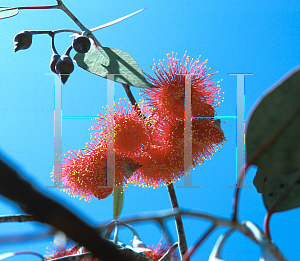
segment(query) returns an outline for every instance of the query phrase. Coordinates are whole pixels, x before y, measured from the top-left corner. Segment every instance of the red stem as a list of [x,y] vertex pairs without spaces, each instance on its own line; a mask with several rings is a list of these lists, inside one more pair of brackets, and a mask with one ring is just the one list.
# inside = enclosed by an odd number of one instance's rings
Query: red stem
[[6,8],[6,10],[21,9],[19,10],[24,9],[54,9],[58,8],[58,5],[49,5],[47,6],[29,6],[13,7],[0,7],[1,8]]
[[202,236],[195,246],[191,247],[191,250],[188,250],[184,255],[182,259],[182,261],[186,261],[190,259],[191,256],[202,243],[213,231],[216,227],[215,225],[212,225],[208,231]]
[[266,236],[270,239],[271,239],[270,232],[270,219],[272,215],[274,212],[271,211],[272,209],[269,211],[268,211],[265,217],[264,222],[264,232]]
[[269,239],[271,239],[270,232],[270,219],[273,213],[275,213],[275,209],[278,205],[279,203],[283,198],[287,194],[297,181],[299,179],[296,179],[285,191],[277,200],[273,206],[269,209],[265,217],[264,222],[264,232]]

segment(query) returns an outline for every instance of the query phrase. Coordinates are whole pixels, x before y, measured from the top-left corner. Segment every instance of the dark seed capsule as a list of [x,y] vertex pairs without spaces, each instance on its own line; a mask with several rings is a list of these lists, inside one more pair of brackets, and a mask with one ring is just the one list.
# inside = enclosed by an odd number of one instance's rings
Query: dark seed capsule
[[79,35],[81,36],[77,36],[73,41],[72,45],[75,51],[79,53],[85,53],[89,51],[91,44],[89,38],[83,35]]
[[27,49],[31,46],[32,40],[32,33],[29,31],[22,31],[15,35],[14,40],[14,51],[17,52],[18,50]]
[[50,61],[50,68],[52,72],[57,73],[55,69],[55,67],[59,58],[60,58],[60,55],[56,53],[53,53]]
[[74,65],[72,60],[69,55],[72,48],[72,46],[70,46],[65,53],[65,54],[60,57],[57,62],[55,68],[56,73],[61,75],[61,80],[63,83],[64,84],[67,80],[69,76],[73,71],[74,69]]

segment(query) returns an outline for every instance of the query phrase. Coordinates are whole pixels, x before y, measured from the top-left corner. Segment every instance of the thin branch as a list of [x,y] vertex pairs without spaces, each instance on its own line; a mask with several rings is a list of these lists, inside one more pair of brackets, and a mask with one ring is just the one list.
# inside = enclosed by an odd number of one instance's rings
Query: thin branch
[[29,215],[25,215],[20,214],[16,215],[2,216],[0,216],[0,223],[9,222],[19,222],[34,221],[38,221],[33,217],[35,216]]
[[30,30],[31,33],[36,34],[47,34],[51,36],[58,33],[68,32],[80,34],[82,32],[76,31],[78,30],[68,29],[59,29],[57,30],[52,31],[48,30]]
[[145,118],[145,117],[142,112],[137,103],[130,89],[130,86],[127,84],[122,83],[123,86],[127,96],[129,99],[132,105],[133,105],[139,116],[141,116]]
[[88,30],[72,13],[70,11],[63,3],[61,0],[57,0],[58,6],[58,8],[65,12],[79,27],[82,31],[84,31]]
[[183,256],[182,261],[188,261],[191,256],[207,237],[213,232],[216,227],[215,225],[212,225],[206,232],[198,241],[193,247],[192,246],[190,251],[189,251]]
[[54,34],[65,32],[71,32],[79,34],[80,34],[82,33],[76,30],[70,29],[57,29],[59,30],[54,30],[53,33]]
[[156,211],[152,213],[150,212],[146,214],[143,214],[137,215],[133,218],[123,219],[123,222],[128,223],[138,223],[148,221],[152,221],[157,222],[160,220],[162,220],[170,218],[177,216],[186,216],[199,218],[210,221],[217,227],[223,226],[224,227],[229,227],[231,228],[239,231],[245,235],[256,243],[258,243],[254,236],[252,234],[249,230],[244,224],[234,220],[230,219],[217,217],[209,214],[205,214],[200,212],[190,211],[185,211],[177,209],[171,211],[169,210]]
[[[187,251],[187,244],[184,229],[182,219],[180,215],[176,215],[175,218],[175,222],[178,236],[179,248],[181,257],[182,259],[184,255]],[[170,183],[167,187],[171,203],[173,210],[176,211],[179,207],[176,195],[174,188],[173,183]],[[185,259],[188,260],[190,259]]]
[[114,225],[123,226],[124,226],[131,230],[131,231],[135,236],[139,238],[139,235],[138,234],[133,227],[120,220],[114,220],[110,222],[103,227],[101,229],[102,232],[101,233],[105,231],[106,230],[112,229],[116,226]]
[[137,103],[130,89],[130,86],[128,84],[122,83],[123,86],[125,90],[126,94],[128,97],[133,106],[136,106]]
[[63,3],[61,0],[57,0],[58,6],[58,8],[65,12],[79,27],[82,31],[86,31],[90,32],[91,35],[94,41],[97,46],[101,46],[101,45],[94,35],[89,31],[89,29],[84,26],[71,12]]
[[58,5],[51,5],[47,6],[28,6],[12,7],[0,7],[1,8],[7,8],[4,10],[8,10],[19,9],[19,10],[26,9],[31,9],[29,10],[34,9],[58,9]]

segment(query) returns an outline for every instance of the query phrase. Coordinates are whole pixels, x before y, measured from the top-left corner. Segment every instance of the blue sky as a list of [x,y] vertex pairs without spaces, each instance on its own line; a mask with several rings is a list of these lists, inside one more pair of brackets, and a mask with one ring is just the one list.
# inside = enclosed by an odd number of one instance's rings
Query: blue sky
[[[160,1],[156,0],[106,1],[75,1],[64,0],[65,4],[86,27],[93,28],[148,6],[145,11],[120,23],[96,32],[95,35],[102,45],[119,49],[128,53],[136,60],[143,71],[150,73],[153,60],[165,59],[167,53],[176,52],[180,58],[185,52],[194,59],[201,55],[200,62],[208,58],[207,66],[219,72],[215,77],[224,80],[220,83],[224,98],[217,111],[218,116],[236,116],[236,77],[227,75],[233,73],[250,73],[254,75],[245,77],[245,118],[258,98],[287,72],[299,64],[300,58],[299,49],[300,5],[299,1],[232,1]],[[0,116],[1,123],[0,134],[0,150],[26,172],[29,179],[41,189],[67,205],[82,217],[95,225],[112,219],[112,196],[100,201],[94,199],[89,203],[77,198],[72,198],[57,189],[45,188],[53,184],[50,177],[54,160],[53,150],[54,124],[53,114],[54,106],[54,76],[50,75],[49,63],[52,52],[50,46],[50,37],[43,35],[34,36],[32,45],[28,50],[13,52],[13,36],[23,30],[53,30],[65,28],[78,30],[77,26],[61,10],[21,10],[16,17],[0,20],[1,39],[0,44],[1,91]],[[232,210],[232,197],[235,191],[227,186],[234,186],[236,181],[236,119],[222,119],[222,126],[227,140],[220,151],[193,171],[193,185],[202,187],[197,189],[176,189],[179,204],[182,208],[190,209],[225,217],[230,217]],[[66,116],[94,116],[104,112],[102,106],[106,105],[106,80],[89,73],[75,66],[75,70],[62,88],[62,113]],[[125,203],[120,219],[143,212],[171,209],[166,187],[144,189],[130,184],[125,191]],[[299,260],[298,248],[300,239],[294,236],[300,229],[298,223],[299,209],[273,215],[271,222],[271,236],[288,260]],[[62,125],[63,151],[82,149],[91,137],[89,129],[94,122],[88,119],[63,119]],[[224,260],[259,260],[260,248],[242,235],[236,232],[230,237],[225,245],[223,255]],[[254,187],[242,190],[239,210],[240,220],[249,220],[262,227],[265,210],[261,196]],[[51,247],[50,239],[12,245],[6,244],[0,245],[0,254],[11,251],[31,250],[44,254],[47,247]],[[184,220],[188,246],[192,245],[208,227],[207,222],[190,218]],[[15,233],[29,233],[47,228],[45,225],[29,224],[1,224],[0,238]],[[146,245],[157,244],[161,236],[160,230],[152,225],[135,225],[137,230]],[[207,260],[215,241],[225,229],[217,229],[197,251],[194,260]],[[2,0],[0,6],[48,5],[57,3],[53,0],[35,1],[15,1]],[[21,211],[10,202],[0,197],[0,215],[17,214]],[[57,51],[62,54],[71,43],[68,33],[56,36]],[[121,84],[115,83],[115,99],[127,97]],[[256,168],[251,167],[247,174],[245,184],[251,187]],[[128,244],[131,238],[130,234],[121,231],[121,240]],[[132,87],[134,95],[138,99],[139,88]],[[175,232],[174,223],[171,219],[168,223],[171,230]],[[27,257],[14,257],[9,260],[26,260]],[[179,181],[176,185],[183,185],[183,181]]]

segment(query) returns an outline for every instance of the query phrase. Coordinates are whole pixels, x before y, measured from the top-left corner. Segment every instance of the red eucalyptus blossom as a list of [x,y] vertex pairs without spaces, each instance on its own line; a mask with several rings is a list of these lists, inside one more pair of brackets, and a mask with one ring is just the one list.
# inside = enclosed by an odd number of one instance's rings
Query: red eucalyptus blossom
[[[204,66],[205,62],[199,64],[199,59],[190,62],[189,57],[185,54],[180,62],[176,57],[167,55],[167,61],[158,65],[154,64],[154,72],[157,78],[154,78],[146,74],[150,82],[157,87],[142,90],[148,105],[152,107],[153,112],[156,116],[156,121],[151,135],[157,137],[153,139],[146,156],[140,159],[141,166],[128,181],[136,185],[157,187],[178,181],[190,168],[193,168],[200,164],[206,159],[210,159],[211,155],[218,150],[220,146],[225,139],[224,134],[220,126],[220,120],[215,119],[216,114],[215,109],[219,104],[221,98],[219,95],[220,90],[217,84],[220,80],[214,80],[210,77],[215,73],[208,74],[209,69]],[[191,85],[191,114],[192,120],[190,126],[185,120],[185,90],[188,80]],[[188,130],[192,133],[192,137],[185,136]],[[188,160],[185,161],[185,153],[190,153]]]
[[[64,247],[59,246],[57,243],[55,243],[51,245],[53,245],[54,249],[48,249],[47,254],[47,258],[46,256],[45,260],[53,260],[55,259],[64,257],[69,256],[81,254],[88,253],[88,250],[84,247],[77,244],[78,245],[74,245],[70,243]],[[102,259],[98,258],[92,258],[92,254],[88,255],[90,256],[89,258],[81,259],[81,261],[102,261]]]
[[92,126],[92,129],[100,130],[93,134],[92,133],[92,138],[96,140],[107,141],[110,130],[113,134],[113,141],[116,155],[124,158],[130,161],[138,161],[148,149],[154,137],[151,135],[153,128],[153,120],[150,114],[151,109],[144,109],[142,115],[141,113],[143,106],[139,103],[140,109],[139,111],[129,103],[127,105],[124,98],[124,105],[120,102],[116,104],[114,110],[108,108],[108,115],[99,115],[100,117],[95,118],[98,122]]
[[[161,242],[162,238],[161,238],[157,246],[153,245],[152,247],[148,246],[147,248],[144,248],[144,252],[151,260],[156,261],[160,260],[167,252],[171,246],[172,245],[166,244],[162,244]],[[177,254],[173,252],[170,256],[170,259],[167,260],[173,261],[177,261],[178,259],[178,258]]]
[[90,142],[86,148],[78,151],[69,151],[62,156],[63,166],[57,165],[56,166],[52,175],[54,179],[65,192],[74,197],[78,196],[88,201],[94,196],[95,198],[102,199],[107,197],[113,192],[113,185],[109,184],[109,178],[111,178],[115,186],[123,185],[127,184],[121,170],[121,160],[117,157],[115,160],[114,173],[114,177],[108,177],[107,172],[107,147],[104,142],[100,145],[98,145],[94,142]]
[[[156,135],[160,136],[159,142],[151,145],[148,151],[148,157],[144,157],[141,162],[142,167],[138,169],[130,179],[129,182],[145,187],[150,186],[158,187],[164,185],[168,185],[169,183],[178,181],[190,168],[194,168],[200,164],[206,159],[210,159],[211,155],[217,151],[225,139],[224,134],[220,127],[220,120],[213,121],[200,119],[193,119],[191,128],[192,136],[190,140],[184,140],[185,125],[183,120],[173,120],[164,125],[163,131]],[[191,158],[190,162],[184,162],[184,155],[189,149],[191,152]]]
[[205,66],[206,60],[199,64],[199,58],[194,61],[189,59],[189,57],[185,53],[182,59],[178,59],[172,52],[172,57],[168,54],[164,65],[161,61],[158,65],[154,62],[153,70],[156,76],[156,79],[145,73],[149,81],[158,88],[146,88],[142,90],[143,95],[148,103],[154,110],[157,114],[162,116],[180,119],[184,119],[185,87],[188,81],[191,85],[191,99],[193,116],[200,116],[213,117],[215,114],[214,107],[219,105],[221,98],[219,95],[220,90],[217,84],[220,80],[211,78],[216,72],[212,73],[208,73],[210,69]]

